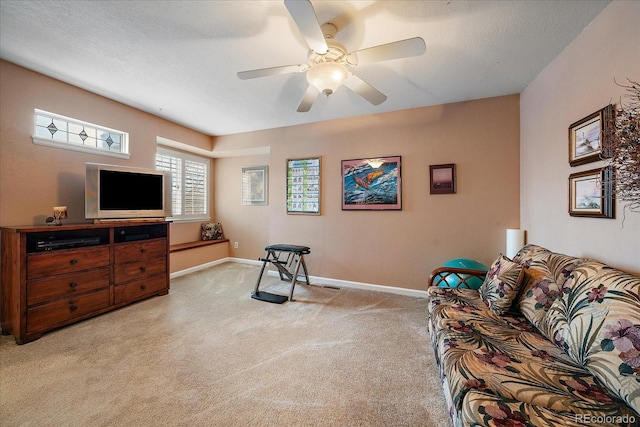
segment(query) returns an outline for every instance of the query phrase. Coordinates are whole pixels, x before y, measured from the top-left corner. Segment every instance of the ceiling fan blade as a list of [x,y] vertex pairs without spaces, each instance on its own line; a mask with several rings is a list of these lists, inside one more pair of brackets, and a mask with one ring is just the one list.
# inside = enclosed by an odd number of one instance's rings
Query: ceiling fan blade
[[297,109],[297,112],[307,112],[309,111],[320,92],[313,86],[309,85]]
[[285,0],[284,2],[291,16],[298,27],[310,48],[315,52],[319,54],[325,54],[328,50],[324,35],[310,0]]
[[421,37],[417,37],[368,48],[352,52],[348,55],[348,63],[355,65],[366,64],[383,61],[402,58],[422,55],[426,50],[426,45],[424,41]]
[[369,102],[374,105],[379,105],[387,99],[386,95],[385,95],[376,89],[354,74],[352,74],[343,84],[354,92],[362,97]]
[[294,65],[281,66],[259,69],[252,70],[239,72],[237,74],[238,78],[244,80],[264,77],[276,75],[287,74],[291,73],[304,72],[309,67],[305,65],[300,64]]

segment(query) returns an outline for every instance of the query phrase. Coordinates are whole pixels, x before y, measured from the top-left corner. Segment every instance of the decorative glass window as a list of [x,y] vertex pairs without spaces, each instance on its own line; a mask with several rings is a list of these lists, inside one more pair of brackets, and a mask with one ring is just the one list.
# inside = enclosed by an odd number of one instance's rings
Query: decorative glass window
[[78,151],[88,152],[122,158],[129,158],[128,133],[52,113],[36,109],[35,113],[33,143],[37,144]]
[[156,169],[172,172],[172,204],[173,214],[172,221],[209,221],[209,198],[208,194],[209,182],[209,159],[159,147],[156,154]]

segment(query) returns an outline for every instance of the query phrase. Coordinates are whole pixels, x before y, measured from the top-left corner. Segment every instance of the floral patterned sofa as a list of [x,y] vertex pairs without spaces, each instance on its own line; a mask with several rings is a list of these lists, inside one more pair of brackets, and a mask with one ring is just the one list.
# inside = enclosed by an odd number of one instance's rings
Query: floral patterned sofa
[[[434,271],[429,280],[429,329],[453,426],[640,426],[640,279],[593,260],[577,258],[555,253],[536,245],[528,245],[521,249],[512,261],[501,255],[487,272],[443,267]],[[486,275],[479,290],[464,288],[465,278]],[[443,286],[449,273],[462,278],[456,288]]]

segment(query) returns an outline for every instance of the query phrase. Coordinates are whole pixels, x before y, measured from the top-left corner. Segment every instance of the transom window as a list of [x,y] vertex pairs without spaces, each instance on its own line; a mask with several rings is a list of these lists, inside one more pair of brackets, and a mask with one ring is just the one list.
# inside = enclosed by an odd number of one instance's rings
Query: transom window
[[45,145],[54,147],[124,158],[129,158],[128,133],[56,114],[36,109],[35,114],[33,142],[40,145]]
[[209,221],[209,199],[208,195],[209,169],[209,159],[159,147],[156,154],[156,169],[172,172],[172,206],[173,212],[172,221]]

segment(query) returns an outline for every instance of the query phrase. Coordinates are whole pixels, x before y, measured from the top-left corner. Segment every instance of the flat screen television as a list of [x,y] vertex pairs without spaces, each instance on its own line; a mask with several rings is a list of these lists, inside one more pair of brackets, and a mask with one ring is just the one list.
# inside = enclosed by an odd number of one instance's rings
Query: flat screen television
[[125,219],[148,218],[165,218],[172,216],[171,176],[170,172],[148,169],[91,163],[86,163],[85,186],[85,219]]

